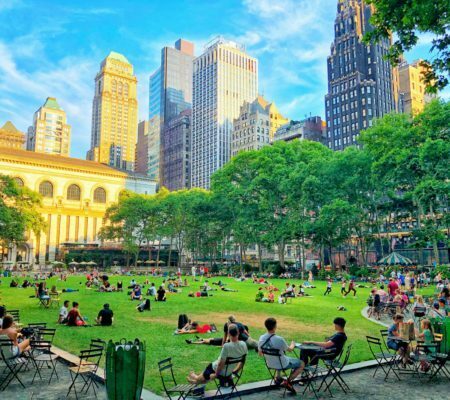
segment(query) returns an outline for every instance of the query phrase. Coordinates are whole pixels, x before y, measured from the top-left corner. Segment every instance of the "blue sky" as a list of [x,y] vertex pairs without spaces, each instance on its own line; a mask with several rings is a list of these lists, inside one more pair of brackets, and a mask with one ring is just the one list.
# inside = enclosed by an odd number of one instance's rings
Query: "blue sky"
[[[138,80],[140,120],[146,118],[148,101],[148,77],[159,64],[161,48],[181,37],[195,42],[197,56],[201,53],[204,44],[219,34],[246,45],[248,52],[259,59],[259,91],[277,104],[281,112],[291,119],[300,119],[309,114],[324,116],[323,97],[327,90],[326,73],[326,60],[333,37],[333,26],[337,0],[183,0],[126,0],[66,1],[0,0],[0,125],[9,119],[24,132],[32,122],[33,114],[48,96],[56,97],[68,115],[68,121],[72,126],[72,156],[84,158],[90,142],[91,108],[94,78],[102,59],[112,50],[123,53],[134,66]],[[406,56],[409,61],[428,55],[431,38],[424,36],[416,50]]]

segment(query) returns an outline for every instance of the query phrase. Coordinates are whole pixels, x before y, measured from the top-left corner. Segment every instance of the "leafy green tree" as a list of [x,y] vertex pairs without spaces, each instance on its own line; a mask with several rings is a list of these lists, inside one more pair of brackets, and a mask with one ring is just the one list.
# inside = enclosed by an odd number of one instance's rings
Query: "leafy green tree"
[[30,230],[38,237],[47,225],[38,208],[41,204],[41,196],[37,193],[25,187],[18,187],[13,179],[10,177],[0,174],[0,244],[3,248],[13,243],[17,244],[25,240],[25,235],[26,231]]
[[367,0],[374,5],[376,10],[371,19],[375,29],[366,34],[365,39],[367,43],[384,39],[390,39],[392,32],[397,38],[390,48],[387,56],[393,65],[397,65],[403,53],[412,49],[418,43],[420,34],[427,34],[432,35],[432,59],[424,61],[423,65],[426,69],[424,77],[430,91],[434,92],[447,86],[449,82],[450,64],[450,35],[449,31],[450,21],[450,2],[446,0]]

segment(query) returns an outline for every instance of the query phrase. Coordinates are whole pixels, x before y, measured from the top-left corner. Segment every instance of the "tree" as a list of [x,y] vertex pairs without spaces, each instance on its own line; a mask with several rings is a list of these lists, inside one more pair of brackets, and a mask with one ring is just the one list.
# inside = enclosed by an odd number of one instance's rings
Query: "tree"
[[450,21],[450,2],[446,0],[367,0],[375,6],[375,12],[371,18],[371,22],[375,29],[367,33],[365,37],[366,43],[375,42],[385,39],[390,39],[393,32],[397,38],[390,48],[387,56],[393,65],[397,65],[403,53],[410,50],[418,44],[419,34],[429,34],[433,35],[431,52],[434,58],[422,62],[425,69],[424,79],[430,92],[436,92],[449,84],[450,62],[450,35],[449,31]]
[[41,196],[37,193],[25,187],[18,187],[14,180],[10,177],[0,174],[0,244],[3,247],[19,243],[25,240],[25,235],[26,231],[31,230],[37,237],[45,229],[46,225],[45,221],[37,209],[41,204]]

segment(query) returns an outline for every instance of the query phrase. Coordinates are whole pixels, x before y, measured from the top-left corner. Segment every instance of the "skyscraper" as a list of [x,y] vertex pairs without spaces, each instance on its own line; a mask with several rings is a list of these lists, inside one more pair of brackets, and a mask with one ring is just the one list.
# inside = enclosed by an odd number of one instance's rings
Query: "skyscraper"
[[124,55],[112,51],[101,63],[100,69],[95,78],[95,93],[93,102],[91,148],[86,157],[91,160],[96,161],[118,168],[126,170],[134,170],[136,137],[137,133],[138,104],[137,97],[137,80],[133,73],[133,67]]
[[233,127],[233,120],[239,116],[240,108],[244,101],[251,102],[258,96],[258,61],[246,53],[244,47],[236,43],[218,37],[206,45],[204,53],[194,60],[193,104],[191,158],[192,156],[191,177],[191,187],[198,187],[209,188],[211,175],[229,160],[231,153],[231,142]]
[[136,151],[135,172],[142,174],[147,175],[148,171],[148,147],[149,143],[148,134],[148,128],[149,124],[148,120],[143,120],[138,123],[138,134],[136,146]]
[[405,61],[400,64],[398,68],[399,80],[399,90],[402,96],[403,103],[403,112],[409,114],[417,115],[418,113],[422,112],[426,104],[436,97],[425,92],[426,86],[423,80],[422,72],[425,70],[420,64],[422,60],[418,60],[410,64]]
[[328,58],[328,93],[325,97],[328,145],[331,149],[340,150],[350,145],[356,144],[356,138],[360,131],[372,125],[372,120],[385,114],[396,110],[397,88],[395,84],[392,67],[384,58],[390,45],[389,40],[383,40],[376,44],[365,45],[362,41],[364,35],[371,27],[369,20],[374,10],[372,5],[367,4],[365,0],[338,0],[337,13],[334,26],[335,38],[331,46],[331,54]]
[[161,125],[159,116],[155,116],[150,118],[148,122],[148,162],[147,175],[153,180],[159,182],[160,180],[160,146],[161,141],[160,136],[160,127]]
[[[158,116],[160,123],[159,143],[154,142],[160,152],[159,160],[160,164],[159,169],[161,184],[167,187],[174,187],[178,184],[168,181],[169,175],[173,176],[174,165],[179,165],[183,164],[186,157],[184,152],[174,151],[173,146],[169,151],[165,146],[171,146],[176,142],[183,142],[185,138],[185,134],[184,130],[174,129],[174,125],[170,127],[170,139],[165,140],[166,130],[171,120],[178,117],[183,125],[186,117],[179,117],[181,113],[192,108],[192,75],[194,55],[194,44],[183,39],[179,39],[175,43],[174,47],[164,47],[161,51],[161,66],[150,76],[149,93],[149,117],[152,118]],[[177,132],[184,136],[178,138],[173,137]],[[165,154],[167,150],[171,153],[172,157],[166,157]],[[167,169],[172,171],[168,176],[163,172]],[[180,156],[182,159],[174,159],[175,156]]]
[[289,122],[289,120],[280,114],[274,102],[270,103],[262,96],[258,96],[252,103],[246,102],[241,106],[239,116],[233,121],[232,146],[232,156],[243,150],[255,150],[271,143],[275,133],[279,127]]
[[29,127],[27,139],[27,150],[43,153],[60,155],[65,156],[70,156],[70,151],[71,127],[67,124],[66,113],[59,105],[56,99],[52,97],[48,97],[43,105],[34,113],[33,125]]
[[160,163],[162,167],[162,171],[160,173],[163,186],[170,190],[178,190],[186,188],[190,188],[190,170],[191,166],[190,159],[191,133],[191,109],[186,109],[178,115],[165,124],[163,136],[161,138],[161,147],[165,149],[161,153],[162,158]]

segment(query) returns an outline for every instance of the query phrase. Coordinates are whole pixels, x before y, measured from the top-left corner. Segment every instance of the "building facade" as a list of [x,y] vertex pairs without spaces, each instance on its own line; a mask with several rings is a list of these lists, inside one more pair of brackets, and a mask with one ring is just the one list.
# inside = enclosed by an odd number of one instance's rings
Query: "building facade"
[[[165,177],[174,176],[175,166],[170,164],[173,162],[179,167],[179,161],[183,164],[183,160],[174,160],[174,149],[171,144],[174,143],[174,135],[178,130],[172,123],[169,129],[168,125],[174,118],[177,119],[176,125],[180,122],[183,126],[186,116],[181,114],[186,110],[190,110],[192,106],[192,82],[194,51],[194,44],[183,39],[179,39],[175,43],[174,47],[164,47],[161,51],[161,63],[159,68],[150,76],[150,87],[149,100],[150,108],[149,112],[150,118],[158,116],[160,121],[160,142],[159,147],[160,153],[159,162],[160,160],[159,171],[161,184],[166,187],[178,187],[177,183],[165,181]],[[165,141],[166,129],[171,131],[167,133],[170,137]],[[166,151],[170,152],[171,156],[165,156]],[[172,147],[166,150],[165,144]],[[170,171],[167,174],[163,171],[166,169]],[[179,172],[183,176],[183,170]],[[180,155],[185,159],[185,155]]]
[[365,0],[338,0],[337,13],[334,26],[335,36],[327,62],[328,68],[328,93],[325,98],[328,146],[335,150],[341,150],[348,146],[356,144],[356,139],[360,131],[371,126],[374,118],[378,118],[397,109],[398,89],[392,68],[389,62],[384,59],[390,44],[390,40],[383,40],[377,44],[365,45],[362,41],[364,34],[372,28],[369,21],[374,9]]
[[233,127],[233,121],[239,116],[240,108],[245,101],[252,102],[258,95],[258,61],[246,53],[244,47],[233,42],[218,37],[205,46],[205,52],[194,61],[193,86],[192,146],[191,187],[209,188],[211,175],[229,161],[231,154],[231,146]]
[[20,131],[15,127],[11,121],[7,121],[0,129],[0,147],[8,147],[20,149],[24,149],[26,141],[26,138],[24,133]]
[[325,145],[327,144],[325,127],[321,117],[317,116],[309,117],[301,121],[292,121],[282,126],[275,132],[274,141],[282,140],[285,141],[291,141],[295,139],[316,141]]
[[67,123],[66,113],[59,105],[56,99],[52,97],[48,97],[43,105],[35,112],[32,126],[28,129],[27,144],[27,150],[42,153],[59,155],[64,156],[70,156],[71,127]]
[[42,197],[42,205],[39,210],[47,222],[47,229],[37,238],[32,232],[28,232],[26,242],[16,247],[9,249],[7,257],[9,261],[15,262],[20,261],[32,264],[37,263],[43,264],[59,258],[61,246],[68,244],[100,244],[98,236],[99,231],[105,222],[105,213],[107,208],[118,201],[119,195],[123,190],[129,190],[141,193],[154,194],[156,190],[156,183],[148,178],[127,173],[96,162],[81,160],[74,158],[43,154],[10,148],[0,148],[0,170],[5,174],[13,177],[20,186],[25,186],[40,193]]
[[158,182],[160,178],[160,147],[161,141],[160,135],[161,131],[160,120],[159,116],[153,116],[148,122],[148,139],[147,174],[149,178]]
[[191,122],[191,116],[192,112],[190,109],[186,109],[166,123],[164,129],[164,134],[161,138],[161,146],[165,149],[161,153],[161,185],[172,191],[186,188],[190,188],[190,170]]
[[402,112],[409,114],[416,115],[422,112],[426,104],[430,102],[435,96],[426,93],[426,86],[423,81],[422,74],[425,68],[420,65],[422,60],[418,60],[409,65],[406,61],[401,63],[398,67],[399,83],[399,89],[402,99],[403,108]]
[[241,151],[256,150],[271,143],[277,129],[288,122],[289,120],[280,114],[275,104],[267,102],[263,96],[258,96],[252,103],[244,102],[240,109],[240,114],[233,122],[232,144],[231,155],[234,156]]
[[122,54],[111,52],[100,64],[100,69],[95,78],[95,93],[93,103],[92,120],[91,147],[87,155],[87,159],[130,171],[134,171],[135,149],[137,134],[138,103],[137,98],[137,80],[134,74],[132,65]]
[[149,149],[148,130],[149,122],[146,120],[139,122],[138,127],[138,134],[136,146],[136,151],[135,172],[146,175],[148,174],[148,157]]

